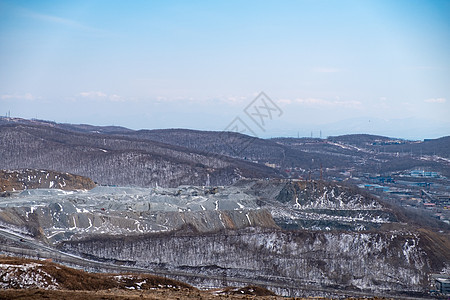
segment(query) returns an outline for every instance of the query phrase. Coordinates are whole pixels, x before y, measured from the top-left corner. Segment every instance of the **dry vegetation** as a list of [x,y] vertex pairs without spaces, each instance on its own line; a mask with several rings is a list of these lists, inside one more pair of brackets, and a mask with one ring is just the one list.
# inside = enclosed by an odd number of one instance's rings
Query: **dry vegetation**
[[[188,299],[285,299],[262,287],[250,286],[239,288],[228,287],[223,289],[199,290],[185,283],[162,277],[144,274],[113,274],[91,273],[71,268],[47,261],[1,256],[0,265],[17,265],[20,272],[20,266],[31,264],[37,264],[41,270],[51,275],[58,285],[58,289],[26,288],[16,288],[13,283],[8,289],[0,289],[0,300],[7,299],[56,299],[60,300],[85,299],[118,299],[175,299],[179,300]],[[8,283],[8,277],[3,274],[0,278],[0,283]],[[294,298],[299,300],[312,298]],[[327,299],[325,298],[313,298],[317,299]]]
[[[114,289],[110,290],[90,291],[49,290],[35,289],[27,290],[12,290],[0,291],[0,300],[20,299],[35,300],[46,299],[71,300],[75,299],[106,300],[142,299],[160,299],[175,300],[196,299],[201,300],[232,299],[252,299],[275,300],[287,299],[304,300],[326,300],[330,298],[288,298],[276,296],[265,296],[241,294],[215,294],[210,291],[198,291],[184,290],[176,291],[164,289],[140,291],[134,291]],[[381,298],[375,297],[373,298],[348,298],[348,300],[356,300],[360,299],[369,300],[380,300],[389,298]]]
[[91,189],[96,186],[92,180],[86,177],[71,174],[45,170],[27,169],[23,169],[19,170],[0,170],[0,192],[4,192],[17,191],[26,189],[47,188],[54,188],[66,190]]
[[260,299],[282,299],[282,297],[270,296],[234,295],[227,294],[223,295],[215,295],[208,291],[194,291],[185,289],[181,290],[174,290],[164,289],[136,291],[116,289],[93,291],[81,291],[59,290],[28,289],[30,290],[12,290],[0,291],[0,299],[59,299],[63,300],[82,299],[112,299],[116,300],[129,299],[195,299],[253,299],[257,298]]
[[[0,268],[4,268],[0,274],[0,283],[8,285],[7,289],[0,290],[0,299],[117,299],[206,299],[235,298],[244,298],[248,296],[272,296],[268,299],[279,298],[267,289],[259,287],[229,288],[221,290],[201,291],[185,283],[163,277],[146,274],[113,274],[91,273],[71,268],[48,261],[36,260],[12,257],[0,257]],[[32,264],[38,265],[39,271],[50,275],[58,285],[58,289],[40,289],[32,286],[28,288],[20,288],[15,279],[20,276],[29,276],[32,271],[20,267]],[[18,266],[5,270],[7,266]]]
[[[0,257],[0,265],[18,265],[17,272],[15,272],[16,276],[20,276],[25,272],[30,272],[30,270],[21,270],[19,266],[34,263],[39,265],[39,269],[50,275],[54,279],[60,289],[69,290],[81,290],[92,291],[114,289],[141,289],[143,290],[155,288],[169,288],[178,290],[182,289],[195,290],[192,286],[182,282],[162,277],[146,274],[121,274],[91,273],[57,264],[47,260],[37,260],[13,257]],[[0,277],[0,282],[5,283],[9,283],[4,275],[3,277]],[[14,279],[9,279],[10,283],[10,287],[15,288]]]

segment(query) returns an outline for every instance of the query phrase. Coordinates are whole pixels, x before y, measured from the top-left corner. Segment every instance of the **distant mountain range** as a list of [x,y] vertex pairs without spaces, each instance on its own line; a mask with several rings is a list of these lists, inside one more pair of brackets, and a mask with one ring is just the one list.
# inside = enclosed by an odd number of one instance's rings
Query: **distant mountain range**
[[270,136],[288,136],[292,137],[298,135],[303,136],[326,137],[335,135],[352,134],[359,134],[364,133],[374,135],[380,135],[415,140],[420,140],[426,138],[436,138],[450,134],[450,121],[446,122],[416,118],[391,119],[383,118],[355,117],[334,122],[317,124],[296,124],[288,123],[283,125],[284,128],[294,128],[290,130],[282,129],[271,129]]
[[155,186],[176,186],[184,184],[205,185],[227,185],[241,178],[275,178],[305,176],[312,172],[315,177],[321,169],[328,170],[325,176],[350,168],[365,172],[386,172],[407,170],[415,168],[432,169],[450,177],[450,137],[421,141],[410,141],[374,135],[351,135],[331,137],[326,139],[310,138],[284,138],[262,139],[231,132],[200,131],[180,129],[144,130],[133,130],[122,127],[63,124],[46,121],[1,117],[0,122],[0,169],[17,169],[30,168],[52,170],[86,176],[101,184],[114,185]]

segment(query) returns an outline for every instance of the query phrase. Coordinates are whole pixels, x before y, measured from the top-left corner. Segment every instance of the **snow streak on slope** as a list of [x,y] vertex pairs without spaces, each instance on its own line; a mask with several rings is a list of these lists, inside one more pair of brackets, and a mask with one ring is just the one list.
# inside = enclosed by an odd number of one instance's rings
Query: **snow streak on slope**
[[0,223],[13,225],[17,230],[28,230],[29,234],[38,233],[53,241],[64,240],[89,234],[134,234],[174,230],[188,224],[192,225],[200,232],[215,231],[228,228],[234,229],[252,226],[261,227],[304,228],[318,230],[329,230],[333,228],[356,230],[363,230],[396,220],[373,198],[369,198],[347,188],[331,184],[275,181],[244,181],[233,186],[223,187],[207,187],[181,186],[177,188],[144,188],[110,187],[100,186],[88,191],[65,191],[53,189],[26,190],[17,195],[4,198],[0,205]]
[[201,232],[218,230],[226,228],[242,228],[248,226],[277,227],[268,211],[258,206],[255,197],[247,195],[236,188],[225,188],[221,187],[209,188],[182,186],[178,188],[168,189],[123,188],[117,187],[97,187],[89,191],[79,191],[69,192],[53,189],[26,190],[18,195],[6,198],[0,204],[0,221],[6,228],[13,224],[17,231],[24,231],[27,227],[29,233],[38,231],[42,228],[46,237],[53,241],[70,238],[74,235],[78,236],[88,234],[131,234],[173,230],[190,223]]
[[419,236],[406,232],[357,233],[353,232],[312,232],[298,231],[289,232],[262,230],[249,228],[244,230],[222,232],[218,234],[194,234],[188,231],[172,234],[157,234],[126,238],[100,237],[62,243],[62,248],[67,251],[113,261],[118,260],[132,262],[139,266],[152,269],[165,269],[175,271],[189,270],[190,272],[204,274],[227,274],[223,276],[272,281],[280,283],[298,284],[309,284],[316,287],[333,286],[345,287],[351,290],[419,292],[428,284],[428,274],[430,270],[430,261]]

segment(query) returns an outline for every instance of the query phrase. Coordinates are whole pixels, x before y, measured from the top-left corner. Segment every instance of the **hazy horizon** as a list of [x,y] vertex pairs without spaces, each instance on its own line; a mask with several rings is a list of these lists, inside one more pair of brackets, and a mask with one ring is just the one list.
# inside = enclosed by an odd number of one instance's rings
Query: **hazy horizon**
[[[419,138],[420,134],[414,133],[404,136],[400,136],[393,134],[389,134],[393,131],[386,130],[385,132],[375,131],[372,130],[368,127],[364,127],[364,120],[360,119],[352,119],[330,124],[326,125],[328,126],[308,127],[311,129],[304,128],[300,128],[296,131],[288,131],[278,128],[274,128],[261,135],[242,132],[244,134],[265,139],[276,138],[321,138],[325,139],[329,137],[336,136],[358,134],[362,134],[375,135],[397,139],[410,140],[414,141],[416,140],[435,139],[450,136],[444,134],[431,136],[423,135]],[[130,127],[117,124],[99,124],[75,122],[71,123],[67,122],[58,122],[54,120],[49,120],[33,118],[29,119],[11,116],[10,119],[20,119],[41,121],[48,122],[53,122],[63,124],[78,125],[109,126],[115,126],[135,130],[161,130],[180,129],[206,131],[213,131],[220,132],[226,129],[219,130],[204,128],[174,127],[147,128],[141,127]],[[333,128],[348,122],[353,123],[353,129],[347,129],[343,130],[339,128]],[[386,124],[386,126],[393,125],[401,125],[402,120],[394,120]],[[386,120],[374,120],[375,122],[386,122]],[[8,118],[8,116],[0,116],[0,118]],[[441,129],[445,131],[447,127]],[[357,125],[363,125],[360,127]],[[415,128],[417,130],[421,129]]]

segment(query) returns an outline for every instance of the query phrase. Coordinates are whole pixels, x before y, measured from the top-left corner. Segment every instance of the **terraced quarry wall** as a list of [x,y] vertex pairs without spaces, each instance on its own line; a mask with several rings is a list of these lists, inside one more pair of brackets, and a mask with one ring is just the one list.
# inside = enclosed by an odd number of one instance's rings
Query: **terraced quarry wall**
[[157,234],[128,237],[99,236],[76,241],[67,241],[60,244],[61,249],[95,259],[128,261],[134,264],[151,269],[163,269],[187,271],[203,274],[222,274],[224,279],[237,277],[270,282],[313,286],[317,288],[338,288],[351,290],[390,293],[406,293],[415,294],[426,293],[429,285],[428,276],[429,272],[440,272],[446,267],[444,263],[450,261],[450,254],[441,251],[428,243],[438,244],[445,250],[449,241],[440,241],[427,232],[414,233],[395,231],[358,233],[354,232],[315,232],[303,231],[287,232],[276,230],[247,229],[236,231],[227,231],[202,235],[181,231],[171,234]]

